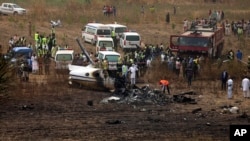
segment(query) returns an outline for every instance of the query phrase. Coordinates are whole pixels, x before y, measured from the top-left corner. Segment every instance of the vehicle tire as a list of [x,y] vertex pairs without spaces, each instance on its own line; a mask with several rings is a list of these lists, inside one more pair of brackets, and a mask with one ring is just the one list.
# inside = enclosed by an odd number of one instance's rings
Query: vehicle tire
[[15,16],[18,14],[16,11],[12,14]]

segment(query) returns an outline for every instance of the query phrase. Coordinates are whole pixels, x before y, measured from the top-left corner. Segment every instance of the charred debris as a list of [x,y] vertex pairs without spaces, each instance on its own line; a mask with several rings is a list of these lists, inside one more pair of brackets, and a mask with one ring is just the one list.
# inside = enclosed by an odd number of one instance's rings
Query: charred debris
[[163,106],[164,105],[171,103],[175,103],[192,104],[197,104],[197,102],[195,98],[192,96],[197,94],[193,91],[188,91],[179,93],[172,95],[166,94],[161,91],[162,90],[157,89],[153,89],[148,86],[150,85],[147,85],[142,87],[134,86],[131,88],[116,88],[114,92],[112,92],[111,96],[103,99],[101,102],[102,103],[114,103],[133,104],[139,104],[137,105],[146,104],[154,104]]

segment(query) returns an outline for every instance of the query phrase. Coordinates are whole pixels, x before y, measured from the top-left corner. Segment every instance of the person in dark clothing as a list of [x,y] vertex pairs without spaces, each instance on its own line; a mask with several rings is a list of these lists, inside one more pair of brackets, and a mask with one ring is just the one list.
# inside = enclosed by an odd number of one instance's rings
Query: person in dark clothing
[[170,22],[170,16],[169,11],[166,16],[166,23],[169,24]]
[[126,83],[124,75],[123,77],[121,73],[117,72],[117,75],[115,79],[114,85],[116,89],[123,88],[127,87],[126,86]]
[[222,90],[226,90],[226,85],[228,78],[228,73],[225,69],[221,74],[221,88]]
[[185,71],[186,71],[186,75],[188,84],[188,87],[190,87],[192,83],[192,80],[194,72],[193,69],[192,64],[189,63]]
[[174,15],[176,15],[176,7],[174,5],[173,10]]

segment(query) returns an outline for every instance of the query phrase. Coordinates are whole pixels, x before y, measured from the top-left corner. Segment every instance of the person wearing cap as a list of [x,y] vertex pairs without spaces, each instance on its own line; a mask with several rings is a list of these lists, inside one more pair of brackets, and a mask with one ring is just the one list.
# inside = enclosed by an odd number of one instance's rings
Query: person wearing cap
[[164,78],[165,79],[160,80],[159,83],[159,84],[161,87],[162,92],[165,94],[165,90],[167,89],[169,95],[170,94],[169,83],[169,81]]

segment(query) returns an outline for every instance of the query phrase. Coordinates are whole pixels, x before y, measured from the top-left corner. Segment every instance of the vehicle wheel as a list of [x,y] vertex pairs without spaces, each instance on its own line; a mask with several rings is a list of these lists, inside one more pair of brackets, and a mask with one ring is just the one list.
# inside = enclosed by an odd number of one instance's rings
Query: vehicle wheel
[[14,12],[13,15],[15,16],[19,13],[16,12]]

